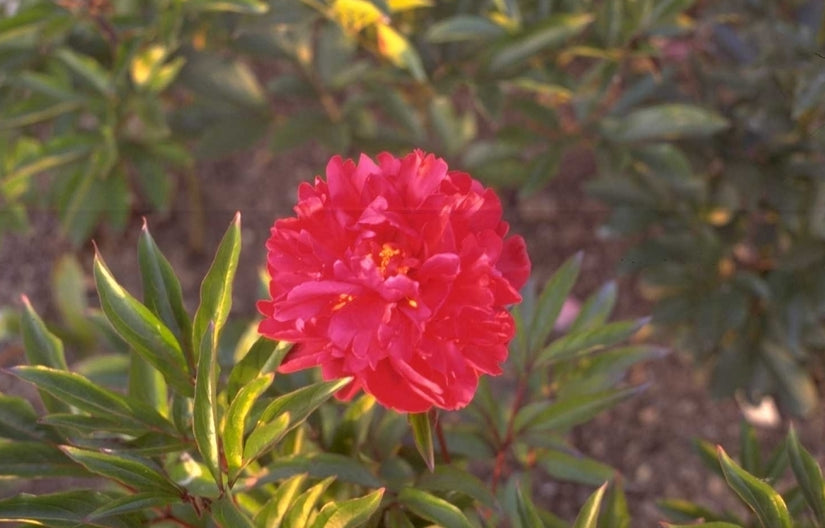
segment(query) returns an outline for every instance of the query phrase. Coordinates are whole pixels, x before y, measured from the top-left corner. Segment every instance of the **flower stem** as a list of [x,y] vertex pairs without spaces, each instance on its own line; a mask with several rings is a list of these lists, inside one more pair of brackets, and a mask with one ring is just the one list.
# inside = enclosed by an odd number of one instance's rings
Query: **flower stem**
[[434,423],[436,434],[439,444],[442,455],[443,461],[446,465],[451,463],[451,457],[448,448],[439,417],[437,411],[433,413],[432,418]]

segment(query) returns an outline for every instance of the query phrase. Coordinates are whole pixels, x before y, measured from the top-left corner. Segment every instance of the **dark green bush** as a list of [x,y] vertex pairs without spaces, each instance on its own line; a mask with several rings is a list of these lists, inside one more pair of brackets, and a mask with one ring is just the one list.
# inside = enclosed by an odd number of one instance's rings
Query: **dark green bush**
[[677,92],[721,113],[731,126],[711,142],[686,142],[676,146],[637,140],[629,152],[617,151],[602,161],[602,177],[591,186],[594,192],[613,206],[610,231],[623,235],[643,235],[643,240],[624,257],[622,269],[641,273],[645,293],[656,303],[655,321],[676,330],[680,346],[714,365],[713,392],[726,396],[741,388],[754,402],[767,394],[775,395],[784,409],[801,415],[810,411],[817,400],[813,381],[821,376],[825,306],[825,243],[825,204],[822,184],[825,138],[825,62],[817,54],[825,37],[822,5],[818,2],[725,2],[710,3],[698,9],[692,31],[668,46],[685,48],[691,52],[664,70],[661,87],[651,97],[662,102]]

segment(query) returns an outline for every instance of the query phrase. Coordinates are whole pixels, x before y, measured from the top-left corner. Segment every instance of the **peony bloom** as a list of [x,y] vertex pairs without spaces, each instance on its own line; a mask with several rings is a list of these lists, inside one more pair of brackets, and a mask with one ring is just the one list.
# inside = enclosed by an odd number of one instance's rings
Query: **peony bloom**
[[258,331],[269,338],[297,343],[279,368],[283,373],[320,365],[324,379],[352,376],[355,380],[337,395],[345,400],[362,388],[385,406],[403,412],[422,412],[431,408],[458,409],[468,404],[474,395],[480,374],[499,374],[516,327],[505,306],[522,301],[518,291],[530,274],[530,263],[522,237],[506,237],[508,224],[502,221],[502,208],[497,195],[463,172],[449,171],[445,161],[418,150],[400,159],[386,153],[377,156],[377,163],[363,154],[357,163],[334,156],[326,167],[326,179],[300,185],[296,216],[275,221],[267,244],[270,300],[260,301],[257,307],[265,317]]

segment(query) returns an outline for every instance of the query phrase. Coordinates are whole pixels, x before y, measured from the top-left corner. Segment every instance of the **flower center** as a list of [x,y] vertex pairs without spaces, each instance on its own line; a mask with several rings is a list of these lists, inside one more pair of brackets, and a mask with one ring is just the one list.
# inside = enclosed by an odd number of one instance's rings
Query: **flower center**
[[404,264],[404,255],[402,250],[393,246],[389,243],[384,243],[378,253],[379,260],[377,263],[379,269],[384,277],[393,274],[406,274],[409,270],[409,266]]

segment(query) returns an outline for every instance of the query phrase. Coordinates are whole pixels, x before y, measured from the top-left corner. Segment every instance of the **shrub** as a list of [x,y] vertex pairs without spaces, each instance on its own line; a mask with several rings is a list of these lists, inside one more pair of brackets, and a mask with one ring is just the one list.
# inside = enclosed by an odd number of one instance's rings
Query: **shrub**
[[699,9],[691,32],[667,45],[674,54],[682,47],[692,53],[666,70],[654,100],[670,100],[673,89],[692,90],[692,97],[722,113],[731,127],[711,143],[686,143],[683,148],[661,143],[635,143],[629,155],[621,153],[604,160],[603,175],[591,189],[614,207],[608,228],[621,235],[643,235],[643,240],[623,258],[623,270],[640,272],[645,294],[656,303],[655,321],[676,331],[680,346],[713,366],[712,390],[723,397],[742,389],[753,402],[768,394],[775,395],[785,411],[805,415],[816,403],[814,380],[820,377],[823,340],[823,227],[821,189],[825,84],[822,61],[814,54],[824,35],[816,21],[822,19],[822,6],[814,2],[728,2],[711,3]]
[[[317,381],[317,372],[274,373],[291,347],[256,336],[254,323],[239,339],[226,332],[240,243],[240,216],[230,224],[203,282],[199,306],[192,318],[184,309],[176,276],[144,227],[137,249],[144,292],[142,303],[124,290],[98,254],[94,260],[94,275],[104,317],[128,347],[106,372],[70,368],[61,343],[25,301],[21,324],[28,364],[10,369],[14,375],[36,386],[43,409],[15,396],[0,397],[0,474],[16,478],[95,477],[74,490],[42,495],[22,495],[0,500],[0,520],[52,525],[135,526],[168,522],[196,526],[329,526],[414,526],[424,521],[449,526],[498,526],[506,521],[515,526],[567,526],[532,501],[532,482],[545,474],[596,486],[613,478],[613,469],[583,456],[565,441],[565,432],[640,390],[621,383],[628,366],[659,354],[658,349],[642,345],[615,347],[639,329],[640,321],[606,322],[615,301],[615,290],[609,287],[590,298],[566,334],[548,341],[556,319],[577,275],[580,258],[572,258],[552,277],[538,298],[527,288],[525,301],[512,312],[519,327],[504,376],[482,379],[475,399],[463,412],[403,414],[387,410],[366,394],[345,405],[329,399],[350,380]],[[617,522],[628,522],[622,489],[600,487],[584,507],[576,526],[595,527],[601,502]]]

